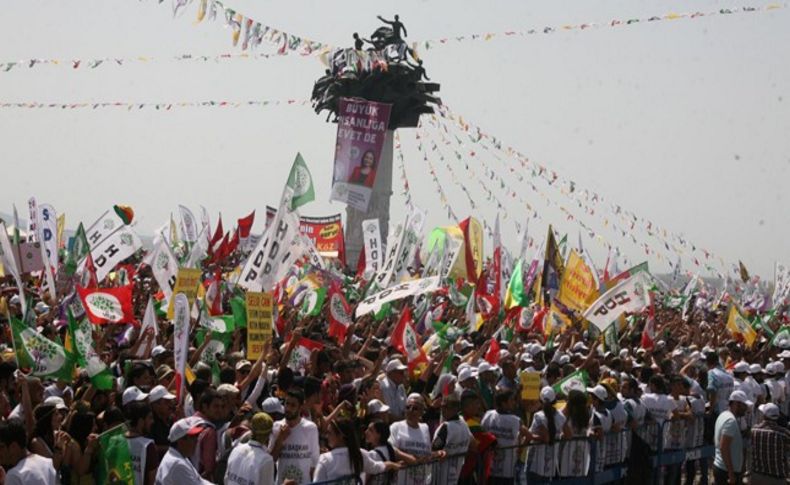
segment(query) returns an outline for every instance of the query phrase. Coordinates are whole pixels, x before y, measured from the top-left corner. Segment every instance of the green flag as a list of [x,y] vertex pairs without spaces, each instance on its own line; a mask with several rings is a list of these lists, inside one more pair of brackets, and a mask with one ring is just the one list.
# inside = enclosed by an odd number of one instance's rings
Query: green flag
[[617,326],[617,321],[615,321],[608,326],[607,326],[603,333],[604,341],[603,341],[605,350],[610,352],[617,353],[619,350],[619,346]]
[[246,304],[245,300],[243,296],[236,295],[231,298],[230,302],[232,314],[234,318],[234,324],[236,328],[246,328],[247,324],[246,309]]
[[97,483],[108,484],[116,484],[135,485],[131,454],[129,448],[127,438],[124,436],[127,431],[126,425],[122,424],[103,433],[98,437],[100,448],[98,468],[97,472],[98,478]]
[[66,259],[64,267],[67,275],[71,276],[75,273],[78,263],[85,257],[86,257],[90,249],[83,224],[80,223],[74,236],[70,240]]
[[524,307],[529,305],[529,298],[525,291],[523,280],[523,275],[522,260],[519,259],[513,271],[507,288],[504,303],[504,309],[507,310],[519,306]]
[[790,344],[790,326],[783,326],[776,332],[771,341],[771,344],[776,347],[785,348]]
[[11,323],[14,345],[19,368],[30,368],[33,376],[49,377],[71,381],[73,372],[73,356],[65,351],[64,347],[44,337],[18,319],[11,317]]
[[298,153],[291,168],[287,183],[287,186],[293,190],[293,194],[291,202],[291,210],[294,210],[303,205],[314,200],[315,196],[312,178],[309,170],[300,153]]
[[561,394],[567,397],[571,390],[577,390],[586,393],[586,390],[589,380],[588,374],[586,370],[579,370],[569,375],[560,381],[554,384],[553,388],[557,394]]
[[70,310],[68,313],[68,332],[66,349],[73,354],[78,365],[82,368],[86,369],[92,383],[96,389],[103,390],[111,390],[113,387],[113,376],[106,365],[101,359],[93,347],[92,328],[90,323],[84,319],[77,323]]
[[319,315],[322,310],[327,291],[325,287],[320,287],[314,290],[309,290],[305,297],[304,297],[300,311],[300,316],[314,316]]

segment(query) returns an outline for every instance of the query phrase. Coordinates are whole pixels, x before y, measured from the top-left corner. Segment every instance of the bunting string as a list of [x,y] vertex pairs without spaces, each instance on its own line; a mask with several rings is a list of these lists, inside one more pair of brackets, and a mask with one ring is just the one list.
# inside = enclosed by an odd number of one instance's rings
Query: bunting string
[[224,62],[234,60],[261,60],[279,56],[275,54],[242,52],[240,53],[226,53],[214,55],[183,54],[167,57],[160,56],[110,57],[85,59],[73,58],[63,59],[47,58],[34,58],[9,61],[0,63],[0,72],[8,72],[14,69],[31,69],[42,66],[67,68],[71,71],[85,71],[108,66],[121,67],[133,64],[147,64],[155,62],[173,61],[180,62]]
[[481,33],[427,40],[418,42],[425,50],[448,44],[471,41],[489,41],[496,38],[519,37],[525,37],[534,35],[551,34],[558,32],[576,31],[583,32],[607,28],[619,28],[650,23],[717,17],[739,14],[765,12],[786,8],[788,3],[770,3],[762,6],[747,6],[732,8],[724,8],[704,12],[700,11],[684,13],[671,12],[661,15],[655,15],[643,17],[625,18],[616,18],[606,22],[588,22],[576,24],[567,24],[522,30],[490,33]]
[[[283,31],[259,21],[226,5],[221,0],[199,0],[199,4],[196,17],[196,24],[201,23],[205,20],[212,22],[218,21],[231,30],[231,39],[233,47],[240,46],[242,50],[255,49],[265,41],[277,48],[276,53],[281,56],[292,52],[301,55],[315,55],[326,49],[332,47],[324,43]],[[190,0],[174,0],[173,7],[173,13],[174,17],[178,16],[180,10],[186,7]]]
[[400,174],[401,181],[403,185],[403,190],[402,194],[405,198],[405,201],[408,208],[411,212],[413,206],[411,193],[405,167],[404,159],[399,134],[397,130],[395,130],[395,148],[399,162]]
[[174,102],[126,102],[122,101],[108,102],[83,102],[69,103],[31,102],[0,102],[0,109],[57,109],[62,110],[85,109],[118,109],[130,111],[135,110],[152,109],[162,111],[168,111],[179,108],[224,108],[259,107],[286,105],[310,106],[310,100],[304,100],[290,99],[288,100],[260,100],[238,101],[219,100]]
[[446,193],[439,180],[436,169],[427,153],[424,149],[419,133],[415,130],[415,140],[418,146],[418,149],[423,157],[423,161],[427,164],[429,174],[436,188],[440,203],[447,214],[448,218],[458,223],[460,220],[455,213],[449,203]]
[[[541,180],[547,187],[551,187],[572,200],[574,204],[581,208],[589,215],[608,213],[609,217],[603,219],[605,228],[612,224],[615,230],[624,237],[630,237],[633,243],[639,244],[633,233],[638,230],[660,242],[665,249],[679,255],[686,255],[697,267],[702,266],[713,272],[717,272],[713,267],[700,261],[712,261],[715,257],[712,252],[688,241],[685,237],[673,233],[658,225],[631,212],[616,204],[606,207],[606,199],[595,192],[580,188],[574,181],[563,177],[542,165],[531,160],[510,146],[504,147],[500,140],[483,132],[443,106],[439,113],[444,119],[451,121],[458,127],[469,142],[486,150],[497,151],[509,159],[515,160],[516,168],[510,168],[510,173],[520,171],[535,179]],[[619,218],[626,227],[618,227],[613,221]],[[649,245],[641,244],[648,254],[651,250]],[[721,267],[725,267],[724,259],[717,257]],[[672,259],[667,257],[668,263],[672,266]],[[463,143],[460,138],[456,137],[457,142]],[[515,177],[522,182],[524,177]],[[535,190],[535,184],[528,184]]]

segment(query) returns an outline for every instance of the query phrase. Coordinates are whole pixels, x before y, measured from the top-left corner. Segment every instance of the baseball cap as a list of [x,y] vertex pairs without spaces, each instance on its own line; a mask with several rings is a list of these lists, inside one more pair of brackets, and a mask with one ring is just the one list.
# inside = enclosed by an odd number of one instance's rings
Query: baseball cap
[[463,339],[458,342],[458,344],[460,347],[461,351],[462,351],[468,348],[472,348],[475,346],[467,340]]
[[264,412],[270,415],[275,414],[284,414],[285,410],[283,405],[279,399],[275,397],[268,397],[262,402],[261,408]]
[[474,372],[472,368],[465,368],[459,372],[458,377],[458,382],[463,382],[467,380],[475,377]]
[[556,393],[553,388],[549,386],[545,386],[540,392],[540,401],[545,404],[551,403],[556,400]]
[[748,406],[752,406],[753,404],[750,400],[749,402],[747,395],[742,391],[738,390],[732,392],[729,398],[729,402],[739,402],[747,405]]
[[249,360],[243,359],[238,362],[237,362],[235,366],[235,370],[240,370],[245,367],[250,366],[252,366],[252,364]]
[[778,356],[778,358],[783,359],[790,359],[790,350],[783,350]]
[[125,406],[131,402],[136,401],[141,401],[147,398],[148,394],[144,392],[135,386],[131,386],[124,391],[122,395],[122,405]]
[[592,394],[602,401],[606,400],[608,396],[608,393],[605,387],[599,384],[591,388],[586,388],[587,392]]
[[758,374],[763,372],[762,368],[759,364],[755,363],[756,364],[751,364],[749,367],[749,374],[753,375]]
[[482,374],[483,372],[496,371],[498,370],[498,366],[492,366],[489,362],[485,361],[483,361],[478,367],[478,374]]
[[589,348],[582,342],[578,342],[572,347],[572,351],[577,352],[582,352],[589,351]]
[[251,419],[250,426],[253,439],[260,442],[261,440],[266,438],[271,432],[273,428],[273,420],[271,416],[264,412],[258,412],[253,415]]
[[388,373],[396,371],[402,371],[407,369],[407,365],[406,367],[401,361],[397,359],[394,359],[389,362],[385,368],[385,372]]
[[68,408],[65,404],[64,400],[60,397],[56,396],[51,396],[46,398],[43,402],[44,405],[50,405],[55,406],[56,410],[68,410]]
[[570,363],[570,356],[569,356],[566,354],[561,356],[560,355],[558,363],[561,365],[564,365]]
[[779,408],[776,404],[770,403],[766,403],[759,406],[758,409],[763,415],[767,419],[775,420],[779,418],[780,414]]
[[168,439],[171,443],[175,442],[187,436],[196,436],[202,431],[205,425],[202,419],[193,416],[181,419],[175,422],[171,427],[169,432]]
[[390,410],[390,407],[385,404],[381,401],[377,399],[372,399],[374,400],[369,401],[367,405],[367,414],[370,415],[387,412]]
[[737,363],[736,363],[733,369],[734,374],[735,373],[748,373],[749,371],[749,364],[745,362],[741,361]]
[[161,345],[157,345],[152,349],[151,354],[152,357],[157,357],[168,352],[168,351],[165,347]]
[[155,402],[161,399],[171,400],[177,397],[171,393],[162,385],[157,385],[152,389],[148,395],[149,401],[151,403]]

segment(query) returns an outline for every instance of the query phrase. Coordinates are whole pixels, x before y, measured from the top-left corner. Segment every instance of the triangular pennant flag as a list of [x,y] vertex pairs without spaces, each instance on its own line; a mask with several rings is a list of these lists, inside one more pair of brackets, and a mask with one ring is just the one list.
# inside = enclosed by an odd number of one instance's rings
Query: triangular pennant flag
[[295,210],[299,207],[315,199],[314,187],[311,174],[302,156],[298,153],[291,168],[287,182],[287,186],[293,190],[293,195],[291,201],[291,210]]

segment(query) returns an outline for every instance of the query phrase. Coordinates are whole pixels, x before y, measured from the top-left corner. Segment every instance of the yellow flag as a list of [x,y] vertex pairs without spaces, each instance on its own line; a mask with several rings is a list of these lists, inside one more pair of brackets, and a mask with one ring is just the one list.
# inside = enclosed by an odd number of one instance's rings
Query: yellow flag
[[732,305],[728,317],[727,328],[733,336],[740,335],[746,343],[748,347],[752,347],[757,338],[757,334],[749,321],[744,317],[742,315],[736,305]]
[[582,257],[572,250],[570,254],[564,271],[562,275],[558,296],[558,300],[567,307],[578,312],[584,312],[599,296],[599,291],[595,284],[595,279],[591,270]]
[[550,309],[545,319],[544,328],[544,334],[547,338],[552,332],[562,332],[563,329],[572,325],[572,321],[563,313],[559,309],[552,301]]
[[65,247],[65,242],[63,238],[63,234],[65,226],[65,213],[62,213],[57,216],[56,222],[57,220],[57,247],[60,248]]
[[191,385],[194,381],[196,377],[190,366],[187,364],[185,368],[185,377],[187,381],[187,384]]

